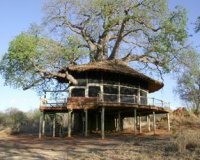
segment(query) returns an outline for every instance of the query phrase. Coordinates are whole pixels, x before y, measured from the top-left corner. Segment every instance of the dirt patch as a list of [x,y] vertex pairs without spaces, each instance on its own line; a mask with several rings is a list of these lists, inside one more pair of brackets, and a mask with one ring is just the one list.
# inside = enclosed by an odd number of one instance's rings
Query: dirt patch
[[129,160],[133,159],[140,160],[156,159],[158,160],[167,159],[171,160],[182,159],[198,159],[199,156],[197,152],[190,152],[182,154],[179,154],[172,144],[172,134],[160,134],[165,131],[158,131],[156,135],[148,134],[150,135],[145,134],[134,136],[134,133],[113,134],[107,135],[105,140],[101,140],[100,135],[91,135],[87,137],[77,136],[70,138],[60,138],[44,137],[39,140],[37,136],[29,135],[22,135],[14,136],[0,137],[0,155],[1,159],[14,159],[18,160],[25,159],[35,160],[39,159],[64,160],[72,160],[76,159],[81,160],[85,159],[94,160],[102,160],[106,159],[110,160],[114,159],[119,160]]
[[[90,135],[87,137],[79,136],[75,136],[71,138],[60,138],[44,137],[40,139],[36,136],[30,135],[26,135],[10,136],[0,137],[0,155],[1,159],[27,159],[34,160],[38,159],[67,160],[77,159],[81,160],[86,159],[97,160],[106,159],[110,160],[114,159],[118,160],[125,159],[163,159],[173,159],[173,155],[169,158],[165,151],[165,145],[169,144],[171,135],[169,133],[167,134],[163,130],[159,130],[155,136],[151,133],[134,136],[134,134],[132,133],[111,134],[107,135],[105,140],[101,140],[100,135]],[[175,156],[174,159],[178,159]]]

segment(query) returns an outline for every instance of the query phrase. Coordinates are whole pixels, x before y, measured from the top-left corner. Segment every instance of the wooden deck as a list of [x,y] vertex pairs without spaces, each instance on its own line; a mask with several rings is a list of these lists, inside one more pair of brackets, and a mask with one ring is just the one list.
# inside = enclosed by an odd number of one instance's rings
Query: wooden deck
[[85,98],[79,97],[73,97],[69,98],[68,99],[66,104],[59,105],[54,104],[53,106],[48,104],[44,104],[40,106],[40,111],[45,112],[68,112],[68,110],[95,110],[103,107],[107,110],[113,112],[116,110],[116,111],[120,111],[119,110],[127,114],[127,115],[132,113],[134,109],[137,109],[137,111],[144,115],[152,112],[159,113],[168,113],[170,112],[162,107],[161,107],[153,105],[136,104],[132,103],[126,103],[112,102],[98,101],[98,98],[89,97]]

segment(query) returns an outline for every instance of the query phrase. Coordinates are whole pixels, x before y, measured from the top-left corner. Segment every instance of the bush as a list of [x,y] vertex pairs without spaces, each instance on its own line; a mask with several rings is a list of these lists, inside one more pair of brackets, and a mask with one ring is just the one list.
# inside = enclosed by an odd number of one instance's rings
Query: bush
[[174,151],[178,151],[179,153],[183,153],[187,151],[194,151],[198,148],[200,148],[200,133],[198,131],[192,130],[188,130],[189,129],[185,130],[182,130],[176,134],[175,133],[174,140],[174,141],[172,145],[174,149]]

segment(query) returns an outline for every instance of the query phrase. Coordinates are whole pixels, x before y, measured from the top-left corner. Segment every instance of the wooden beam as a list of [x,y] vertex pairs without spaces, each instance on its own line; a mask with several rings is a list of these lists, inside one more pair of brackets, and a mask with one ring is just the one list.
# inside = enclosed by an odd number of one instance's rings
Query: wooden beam
[[84,110],[85,114],[85,136],[88,136],[88,110],[86,110],[88,109]]
[[137,132],[137,125],[136,127],[137,121],[137,111],[138,110],[134,109],[134,133],[136,136]]
[[106,108],[102,107],[101,114],[101,135],[103,140],[105,137],[105,132],[104,134],[105,130],[105,124],[104,126],[105,118],[105,109]]
[[45,112],[43,112],[42,117],[42,135],[45,135],[45,116],[46,116]]
[[69,110],[68,113],[68,137],[71,137],[71,132],[72,126],[71,122],[72,124],[72,120],[71,113],[72,115],[72,110]]
[[172,130],[170,128],[170,116],[168,112],[167,114],[167,119],[168,131]]
[[153,112],[153,126],[154,136],[156,133],[156,119],[155,112]]
[[53,131],[53,137],[55,137],[55,133],[56,123],[56,113],[54,113],[53,118],[53,129],[52,127]]

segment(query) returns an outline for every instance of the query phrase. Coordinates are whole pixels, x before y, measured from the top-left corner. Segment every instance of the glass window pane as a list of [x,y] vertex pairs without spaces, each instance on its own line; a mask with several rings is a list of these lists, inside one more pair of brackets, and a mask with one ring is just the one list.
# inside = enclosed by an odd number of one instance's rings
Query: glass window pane
[[107,94],[118,94],[118,87],[116,86],[104,85],[103,92]]
[[85,97],[85,89],[83,88],[75,88],[73,89],[72,89],[71,93],[71,97]]
[[100,87],[98,86],[89,86],[89,97],[98,97],[98,96],[100,92]]

